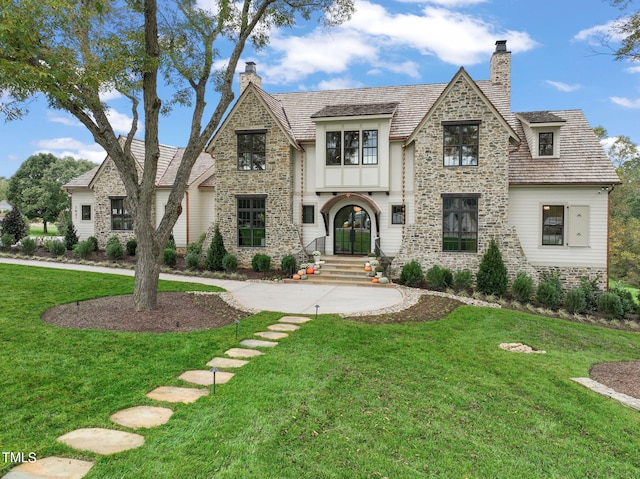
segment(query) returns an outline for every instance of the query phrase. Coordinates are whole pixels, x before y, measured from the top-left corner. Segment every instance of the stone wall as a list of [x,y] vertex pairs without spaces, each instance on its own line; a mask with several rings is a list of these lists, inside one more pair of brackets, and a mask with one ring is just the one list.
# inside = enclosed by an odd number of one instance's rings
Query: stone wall
[[[251,88],[245,97],[237,105],[225,121],[223,129],[216,135],[212,148],[216,163],[216,194],[215,203],[217,220],[227,251],[237,256],[241,266],[249,266],[254,255],[258,253],[267,254],[272,257],[272,267],[278,267],[283,256],[297,252],[302,248],[298,226],[293,223],[293,184],[294,178],[293,157],[293,149],[288,139],[256,94]],[[237,195],[266,195],[266,238],[264,247],[238,247]],[[266,168],[261,171],[239,171],[237,167],[237,130],[266,129]],[[210,225],[204,249],[207,249],[212,237],[214,225]]]
[[[398,274],[404,264],[414,259],[420,262],[425,271],[434,265],[449,268],[453,271],[468,269],[475,272],[491,238],[496,240],[511,278],[515,277],[518,271],[525,271],[537,279],[538,274],[527,261],[515,230],[508,222],[508,201],[509,133],[500,120],[473,87],[466,75],[460,74],[449,92],[430,114],[422,128],[415,136],[414,199],[415,223],[406,227],[403,244],[392,265],[393,273]],[[443,252],[442,245],[443,193],[457,193],[478,194],[478,249],[477,253],[459,252]],[[477,166],[443,167],[443,121],[480,120],[479,135],[479,160]]]

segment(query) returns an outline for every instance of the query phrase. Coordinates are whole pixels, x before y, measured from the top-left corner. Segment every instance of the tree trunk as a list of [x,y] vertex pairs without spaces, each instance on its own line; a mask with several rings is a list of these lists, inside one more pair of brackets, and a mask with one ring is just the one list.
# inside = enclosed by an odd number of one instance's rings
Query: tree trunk
[[47,226],[47,221],[45,220],[43,220],[43,232],[44,234],[48,233]]
[[157,308],[157,294],[160,270],[161,270],[161,258],[149,242],[138,242],[136,254],[137,256],[133,298],[135,310],[137,311],[151,310]]

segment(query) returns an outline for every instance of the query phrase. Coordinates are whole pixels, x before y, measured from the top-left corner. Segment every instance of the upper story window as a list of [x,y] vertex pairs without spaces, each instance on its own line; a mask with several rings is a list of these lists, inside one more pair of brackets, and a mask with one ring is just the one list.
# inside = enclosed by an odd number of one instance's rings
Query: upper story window
[[124,203],[124,198],[111,198],[111,230],[133,230],[133,222],[132,218],[130,214],[126,209]]
[[479,157],[479,122],[474,122],[462,123],[457,122],[449,124],[445,123],[443,132],[444,152],[444,166],[477,166]]
[[265,170],[266,162],[266,130],[249,130],[247,131],[237,131],[237,162],[238,170],[245,171],[260,171]]
[[352,131],[330,131],[326,133],[326,163],[328,166],[351,165],[374,165],[378,163],[378,130],[354,130]]
[[539,156],[554,156],[554,132],[541,132],[538,136],[538,142]]

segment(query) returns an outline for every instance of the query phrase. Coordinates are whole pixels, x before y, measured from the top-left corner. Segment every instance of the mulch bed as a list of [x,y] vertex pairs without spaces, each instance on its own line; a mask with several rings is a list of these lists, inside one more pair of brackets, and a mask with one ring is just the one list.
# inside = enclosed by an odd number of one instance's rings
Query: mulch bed
[[640,362],[612,362],[610,363],[601,363],[592,366],[589,373],[590,378],[607,386],[618,392],[640,399]]

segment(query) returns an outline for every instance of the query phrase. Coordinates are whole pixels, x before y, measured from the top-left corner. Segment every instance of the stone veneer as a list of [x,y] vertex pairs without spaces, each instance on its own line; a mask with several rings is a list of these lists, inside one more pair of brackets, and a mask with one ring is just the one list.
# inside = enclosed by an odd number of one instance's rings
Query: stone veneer
[[104,248],[108,239],[112,236],[118,236],[124,242],[134,237],[133,231],[115,231],[111,229],[111,198],[116,197],[127,197],[125,188],[119,173],[113,161],[109,157],[103,164],[94,183],[94,233],[100,248]]
[[[414,197],[415,223],[406,226],[403,244],[392,265],[392,272],[398,275],[402,266],[412,260],[420,262],[424,270],[436,265],[456,271],[463,269],[477,271],[480,261],[492,238],[496,240],[511,278],[515,277],[518,271],[525,271],[537,280],[537,271],[528,263],[515,230],[508,222],[508,200],[509,134],[504,125],[474,88],[466,75],[461,73],[448,93],[430,114],[421,129],[415,136]],[[443,193],[478,194],[478,249],[477,253],[443,252],[442,245]],[[443,167],[443,121],[480,120],[479,139],[479,159],[478,166]]]
[[[226,250],[237,256],[240,265],[249,266],[254,254],[261,253],[272,256],[272,267],[278,267],[283,256],[294,253],[302,249],[298,226],[293,223],[293,188],[294,182],[293,149],[289,140],[252,88],[240,101],[226,120],[221,130],[216,136],[211,149],[216,161],[216,176],[215,197],[216,219],[223,237]],[[266,223],[266,236],[265,247],[238,247],[237,195],[266,195],[265,219]],[[237,130],[266,129],[266,168],[261,171],[239,171],[237,167]],[[204,245],[209,245],[212,238],[214,224],[210,226]]]

